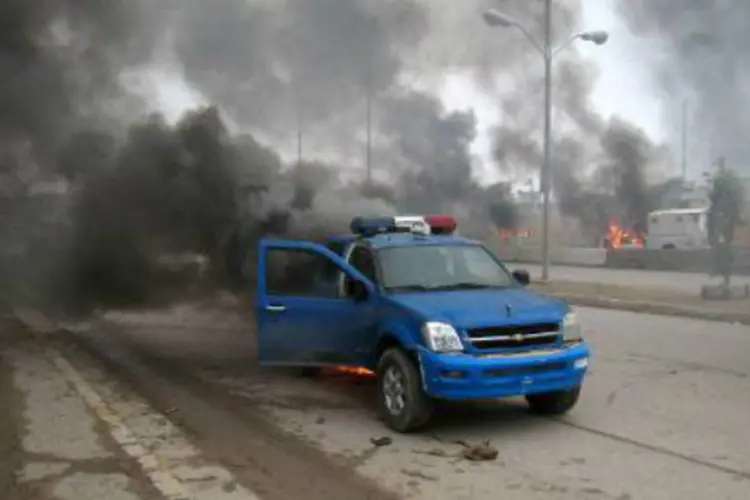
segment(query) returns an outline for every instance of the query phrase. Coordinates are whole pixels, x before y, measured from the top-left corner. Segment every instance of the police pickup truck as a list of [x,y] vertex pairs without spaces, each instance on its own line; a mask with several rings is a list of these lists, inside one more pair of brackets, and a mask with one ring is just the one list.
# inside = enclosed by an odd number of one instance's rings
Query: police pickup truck
[[[480,243],[457,235],[456,222],[451,216],[430,215],[380,218],[353,218],[350,235],[334,235],[322,244],[266,238],[259,243],[256,303],[259,360],[262,364],[307,367],[343,366],[368,368],[377,375],[377,414],[389,427],[401,433],[419,429],[429,421],[437,400],[463,401],[524,396],[532,411],[544,414],[563,414],[576,405],[588,364],[589,351],[575,313],[565,301],[528,290],[529,276],[524,270],[511,272]],[[303,265],[292,266],[293,257],[302,257]]]

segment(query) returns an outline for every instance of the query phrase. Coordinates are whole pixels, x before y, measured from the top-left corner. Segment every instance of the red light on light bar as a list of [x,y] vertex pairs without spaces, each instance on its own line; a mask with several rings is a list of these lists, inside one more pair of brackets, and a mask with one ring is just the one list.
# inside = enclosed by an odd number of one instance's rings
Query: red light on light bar
[[457,229],[457,222],[453,217],[446,215],[426,215],[424,218],[425,220],[431,228],[432,234],[451,234]]

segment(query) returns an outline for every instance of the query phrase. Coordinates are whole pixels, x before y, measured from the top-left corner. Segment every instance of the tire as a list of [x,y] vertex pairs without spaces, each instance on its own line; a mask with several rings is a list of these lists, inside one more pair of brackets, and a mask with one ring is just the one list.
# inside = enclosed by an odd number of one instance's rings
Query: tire
[[547,393],[533,394],[526,395],[526,399],[532,412],[542,415],[561,415],[566,413],[572,409],[578,401],[582,387],[579,385],[571,389]]
[[[415,365],[404,351],[396,346],[386,350],[381,356],[378,362],[376,371],[377,377],[377,399],[376,404],[378,417],[382,420],[392,429],[400,433],[407,433],[415,431],[425,426],[433,414],[435,405],[433,400],[423,392],[420,373]],[[387,384],[397,383],[400,379],[403,407],[399,412],[393,405],[389,406]],[[398,391],[396,386],[390,385],[392,390]],[[392,391],[391,396],[396,395]],[[395,381],[392,377],[396,377]]]

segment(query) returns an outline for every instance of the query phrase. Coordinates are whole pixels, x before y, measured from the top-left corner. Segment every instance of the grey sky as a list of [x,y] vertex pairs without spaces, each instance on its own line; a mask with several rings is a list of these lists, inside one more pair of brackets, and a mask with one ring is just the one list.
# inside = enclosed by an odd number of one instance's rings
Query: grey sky
[[[609,31],[611,37],[606,45],[600,46],[579,42],[575,49],[598,64],[599,73],[593,97],[595,107],[605,116],[617,115],[643,128],[653,140],[665,140],[661,105],[654,93],[655,85],[650,74],[642,69],[652,66],[644,58],[654,57],[648,42],[633,36],[615,15],[612,8],[612,0],[584,0],[584,29]],[[447,77],[441,92],[447,107],[457,109],[472,108],[478,117],[479,134],[473,146],[473,151],[481,160],[481,169],[478,175],[489,180],[497,180],[499,174],[491,165],[490,153],[491,141],[489,133],[498,118],[498,109],[491,96],[482,91],[468,79],[460,76]],[[139,77],[144,93],[170,117],[177,118],[180,112],[200,100],[200,96],[188,88],[179,76],[179,69],[165,61],[166,69]],[[527,43],[520,33],[517,43]],[[483,28],[478,17],[478,28]]]

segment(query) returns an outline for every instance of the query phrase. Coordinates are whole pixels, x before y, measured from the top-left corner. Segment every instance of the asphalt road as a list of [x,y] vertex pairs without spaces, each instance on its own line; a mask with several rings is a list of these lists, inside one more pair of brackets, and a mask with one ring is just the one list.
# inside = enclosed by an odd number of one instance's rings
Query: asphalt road
[[[130,338],[173,363],[190,365],[192,372],[216,388],[265,411],[273,422],[374,481],[410,498],[491,499],[502,492],[520,500],[547,499],[746,499],[750,490],[750,449],[747,445],[747,416],[750,412],[750,330],[746,327],[594,309],[580,310],[594,353],[592,371],[579,406],[566,418],[555,420],[530,417],[520,401],[472,408],[452,407],[443,412],[434,426],[423,435],[405,437],[391,434],[372,416],[372,386],[368,381],[336,376],[310,380],[255,368],[244,358],[253,354],[249,327],[233,331],[226,313],[205,320],[206,327],[216,329],[212,335],[200,327],[201,315],[185,309],[177,316],[195,330],[127,327]],[[474,444],[488,439],[501,452],[499,461],[473,464],[454,457],[462,446],[448,443],[459,440]],[[371,437],[392,436],[393,445],[374,449]],[[121,315],[118,321],[141,319]]]
[[[578,406],[565,418],[551,419],[530,416],[521,401],[444,408],[433,426],[420,435],[403,436],[390,433],[372,414],[373,384],[367,379],[335,374],[309,379],[283,372],[259,369],[253,362],[253,337],[247,320],[225,311],[206,312],[187,307],[163,313],[107,315],[107,324],[94,324],[82,337],[108,370],[128,383],[129,391],[100,389],[102,394],[142,394],[154,412],[189,430],[193,445],[212,461],[232,471],[231,485],[256,492],[261,499],[385,498],[374,489],[376,484],[409,499],[626,500],[694,499],[747,500],[750,490],[750,448],[747,444],[747,416],[750,412],[750,337],[749,327],[592,309],[579,310],[593,353],[591,373]],[[499,450],[498,460],[474,463],[461,459],[459,441],[471,445],[486,441]],[[109,405],[138,434],[143,414],[120,404]],[[374,447],[371,438],[392,437],[391,445]]]
[[[681,291],[695,290],[696,294],[700,292],[701,286],[708,283],[716,283],[716,278],[712,279],[705,274],[673,272],[599,268],[591,267],[557,266],[550,267],[550,279],[560,281],[585,282],[603,283],[621,286],[628,286]],[[533,264],[507,264],[512,269],[525,269],[529,271],[533,279],[540,279],[542,272],[542,266]],[[750,277],[735,277],[732,281],[737,284],[743,284],[750,283]]]

